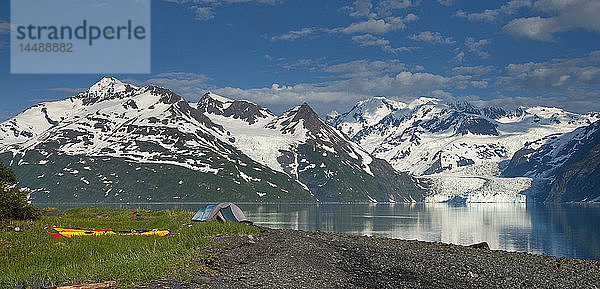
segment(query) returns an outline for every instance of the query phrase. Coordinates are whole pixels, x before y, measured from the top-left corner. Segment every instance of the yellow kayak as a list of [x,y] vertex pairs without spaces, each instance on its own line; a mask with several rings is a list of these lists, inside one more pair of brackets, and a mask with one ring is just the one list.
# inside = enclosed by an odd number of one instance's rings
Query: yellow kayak
[[164,229],[142,230],[120,231],[109,230],[93,229],[82,228],[62,227],[53,227],[59,234],[65,237],[80,236],[88,236],[111,235],[115,234],[126,235],[150,235],[163,236],[168,235],[171,231]]

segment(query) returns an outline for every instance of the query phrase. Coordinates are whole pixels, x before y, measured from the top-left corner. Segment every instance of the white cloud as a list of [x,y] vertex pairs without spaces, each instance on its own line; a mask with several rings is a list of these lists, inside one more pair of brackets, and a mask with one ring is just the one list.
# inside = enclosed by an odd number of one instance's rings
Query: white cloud
[[553,35],[558,32],[566,30],[566,27],[562,27],[554,18],[542,18],[538,16],[537,17],[521,18],[513,20],[502,28],[504,32],[516,38],[526,38],[534,40],[551,42],[555,40]]
[[528,7],[532,7],[532,3],[531,0],[512,0],[507,3],[499,8],[495,9],[487,9],[482,12],[470,13],[460,10],[456,12],[455,16],[459,17],[466,18],[471,21],[486,22],[494,22],[498,20],[503,16],[515,14],[520,8]]
[[55,87],[57,88],[52,88],[46,89],[50,91],[61,92],[73,93],[73,94],[85,91],[88,88],[78,88],[60,87]]
[[403,47],[393,48],[391,45],[389,40],[369,34],[365,34],[363,35],[357,35],[352,37],[352,40],[360,46],[379,46],[384,51],[394,53],[405,51],[410,51],[415,48],[409,47]]
[[376,14],[371,12],[371,10],[373,6],[370,0],[359,0],[352,3],[355,5],[352,7],[348,7],[349,12],[349,16],[356,17],[366,17],[371,18],[376,17]]
[[[322,62],[324,62],[324,58],[317,59],[315,60],[311,59],[307,59],[303,58],[305,59],[299,59],[296,61],[291,63],[287,62],[283,62],[279,64],[282,68],[288,70],[288,71],[300,69],[305,69],[312,72],[323,70],[322,69],[327,66]],[[278,59],[278,61],[285,61],[285,59]]]
[[479,76],[487,74],[493,71],[494,70],[493,66],[486,66],[481,65],[477,66],[460,66],[454,67],[451,72],[455,75],[468,75]]
[[400,9],[404,9],[420,5],[421,0],[384,0],[379,2],[376,8],[376,10],[379,14],[381,16],[388,16],[392,14],[393,10]]
[[457,0],[438,0],[439,3],[444,6],[451,6],[457,2],[459,1]]
[[381,34],[405,28],[407,23],[412,22],[417,20],[419,18],[417,16],[411,13],[404,17],[388,17],[384,19],[370,19],[365,21],[353,23],[346,27],[341,29],[342,32],[347,34],[366,33],[377,34]]
[[534,9],[548,15],[550,17],[542,17],[540,16],[514,19],[503,28],[506,33],[518,38],[523,38],[540,41],[555,41],[554,35],[558,33],[580,28],[593,32],[600,33],[600,1],[596,0],[538,0],[533,4]]
[[215,15],[214,11],[212,7],[194,6],[190,7],[190,9],[194,12],[196,20],[204,21],[208,20],[213,19]]
[[571,97],[586,95],[598,101],[600,97],[600,90],[598,90],[600,82],[600,51],[596,51],[583,58],[560,59],[556,59],[546,62],[533,62],[517,64],[510,64],[505,67],[504,75],[499,78],[499,83],[509,89],[530,91],[540,93],[567,95]]
[[600,111],[600,101],[591,101],[589,95],[579,96],[570,96],[562,95],[554,96],[540,95],[527,97],[523,96],[508,96],[502,95],[489,100],[472,99],[471,102],[481,106],[498,106],[508,110],[518,108],[522,106],[530,107],[533,106],[558,107],[566,110],[579,113],[596,112]]
[[488,84],[489,83],[485,80],[482,80],[478,81],[471,81],[471,86],[475,88],[487,88]]
[[466,54],[462,51],[458,52],[460,53],[457,53],[453,59],[455,62],[462,63],[464,59],[465,55]]
[[214,18],[216,14],[215,12],[215,8],[224,4],[232,4],[254,2],[270,5],[274,5],[285,2],[283,0],[163,0],[167,2],[177,3],[183,5],[188,6],[190,10],[194,13],[196,20],[202,21],[206,21]]
[[388,73],[397,73],[406,70],[406,65],[396,60],[380,61],[357,60],[349,62],[333,65],[326,67],[325,71],[329,73],[339,74],[343,77],[367,77],[376,76]]
[[470,84],[469,77],[463,76],[447,77],[440,75],[424,72],[408,72],[405,64],[395,60],[389,61],[378,61],[358,60],[324,67],[323,71],[331,74],[335,80],[313,83],[288,84],[282,83],[273,83],[261,88],[254,88],[246,89],[234,87],[225,87],[211,90],[215,92],[231,98],[242,99],[247,99],[266,106],[277,112],[303,102],[308,102],[320,113],[327,113],[338,106],[344,109],[349,105],[367,96],[382,95],[410,99],[424,95],[444,96],[450,94],[445,90],[453,88],[465,88]]
[[450,37],[446,37],[442,36],[440,32],[423,31],[418,34],[414,34],[408,37],[410,39],[417,41],[422,41],[427,42],[433,44],[453,44],[456,42]]
[[471,21],[490,22],[492,22],[496,20],[499,15],[500,15],[499,10],[495,10],[487,9],[483,12],[479,13],[471,13],[469,14],[462,10],[458,10],[455,15],[455,16],[459,17],[466,18]]
[[318,30],[314,28],[303,28],[299,30],[293,30],[281,35],[271,37],[271,41],[281,40],[285,40],[292,41],[297,39],[314,33],[314,32]]
[[471,52],[475,53],[479,56],[484,59],[489,59],[491,56],[488,52],[484,51],[484,47],[490,44],[492,40],[488,39],[484,39],[478,40],[477,41],[472,37],[467,37],[465,41],[465,45],[469,52]]

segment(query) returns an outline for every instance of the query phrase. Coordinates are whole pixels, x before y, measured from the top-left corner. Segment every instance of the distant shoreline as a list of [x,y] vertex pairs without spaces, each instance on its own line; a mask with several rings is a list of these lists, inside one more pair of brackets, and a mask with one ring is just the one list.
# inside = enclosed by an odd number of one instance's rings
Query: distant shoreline
[[[353,204],[362,205],[411,205],[434,204],[448,204],[452,205],[452,203],[442,202],[398,202],[394,203],[390,202],[321,202],[235,202],[235,204],[248,205],[355,205]],[[32,202],[33,205],[46,207],[56,205],[82,206],[105,205],[202,205],[210,203],[219,203],[223,201],[213,201],[199,202],[195,201],[193,202],[129,202],[121,203],[117,202],[97,203],[78,203],[72,202],[50,203],[42,203]],[[505,204],[546,205],[547,206],[566,205],[600,205],[600,201],[589,201],[585,202],[572,202],[554,203],[532,202],[468,202],[464,204],[496,204],[500,205]]]

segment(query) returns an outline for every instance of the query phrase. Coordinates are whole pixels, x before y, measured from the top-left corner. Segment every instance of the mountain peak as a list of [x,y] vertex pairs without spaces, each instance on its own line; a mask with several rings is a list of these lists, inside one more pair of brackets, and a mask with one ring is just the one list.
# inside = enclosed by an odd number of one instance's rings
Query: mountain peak
[[84,100],[84,104],[91,104],[110,99],[123,98],[129,96],[139,89],[139,88],[130,84],[124,83],[117,79],[113,77],[105,77],[93,85],[84,92],[76,96],[76,98],[80,98]]
[[[276,120],[273,122],[280,122],[282,126],[282,130],[285,134],[289,132],[294,133],[296,126],[302,121],[304,128],[316,135],[325,125],[319,117],[310,106],[305,101],[304,103],[293,108],[285,112]],[[273,128],[274,126],[272,122],[269,127]]]
[[93,93],[105,92],[106,91],[113,90],[110,92],[117,92],[124,91],[126,88],[124,83],[117,79],[113,77],[105,77],[93,85],[88,89],[88,92]]
[[422,105],[431,104],[436,105],[434,104],[438,104],[441,100],[436,98],[430,97],[422,96],[418,98],[409,103],[408,106],[411,109],[413,109]]
[[207,91],[202,97],[200,102],[202,102],[202,99],[206,99],[208,98],[224,103],[234,101],[230,99],[216,94],[211,92],[212,91]]
[[294,119],[296,120],[303,119],[307,120],[310,119],[319,118],[318,116],[310,106],[308,103],[305,102],[297,106],[289,111],[289,115],[294,115]]

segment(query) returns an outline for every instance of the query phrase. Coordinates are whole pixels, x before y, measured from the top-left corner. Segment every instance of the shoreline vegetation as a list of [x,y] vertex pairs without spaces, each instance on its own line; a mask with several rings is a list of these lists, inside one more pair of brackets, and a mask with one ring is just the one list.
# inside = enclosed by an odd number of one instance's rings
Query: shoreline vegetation
[[[192,265],[191,259],[200,257],[211,258],[202,250],[214,243],[212,236],[235,234],[257,234],[259,229],[240,223],[222,223],[212,222],[191,224],[193,213],[185,210],[162,210],[158,211],[102,208],[75,208],[63,212],[55,209],[43,209],[41,218],[34,220],[21,221],[11,220],[0,220],[0,288],[12,288],[23,285],[29,288],[114,281],[121,286],[138,284],[171,276],[184,280],[190,279],[191,274],[204,268]],[[144,229],[169,229],[172,233],[164,237],[154,236],[140,236],[112,235],[53,238],[45,232],[53,232],[52,226],[62,226],[119,230]]]
[[[61,285],[85,284],[116,281],[117,286],[132,288],[256,288],[482,288],[523,288],[600,287],[600,262],[486,249],[485,245],[472,247],[437,243],[329,233],[270,229],[251,226],[241,223],[191,223],[192,212],[181,210],[144,210],[97,208],[77,208],[64,211],[43,208],[41,217],[34,221],[0,221],[0,288],[50,288]],[[164,228],[171,230],[172,235],[163,237],[110,235],[89,237],[53,238],[44,232],[52,231],[52,226],[65,226],[120,230]]]

